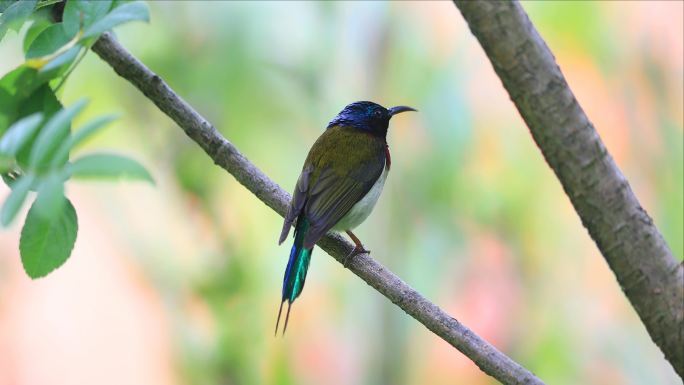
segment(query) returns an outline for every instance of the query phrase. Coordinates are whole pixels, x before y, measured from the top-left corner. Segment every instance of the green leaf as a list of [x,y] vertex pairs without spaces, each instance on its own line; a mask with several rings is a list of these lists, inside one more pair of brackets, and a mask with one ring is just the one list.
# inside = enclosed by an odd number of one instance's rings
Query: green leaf
[[13,171],[15,164],[15,163],[14,159],[1,155],[0,156],[0,174],[4,174]]
[[64,180],[60,174],[56,173],[51,173],[42,179],[38,188],[38,195],[33,207],[37,214],[48,220],[54,217],[60,213],[66,201],[64,194]]
[[32,137],[39,127],[43,117],[41,113],[35,113],[19,120],[10,127],[0,140],[0,156],[14,158]]
[[80,45],[75,45],[75,46],[62,53],[50,61],[42,67],[39,71],[40,74],[45,74],[50,73],[49,78],[55,78],[60,76],[63,71],[58,71],[50,72],[54,70],[61,68],[66,69],[75,59],[82,48]]
[[0,88],[0,135],[5,132],[9,125],[13,122],[16,115],[16,99],[3,88]]
[[147,181],[154,184],[154,181],[150,174],[141,164],[134,160],[120,155],[112,154],[100,154],[87,155],[79,158],[72,163],[68,169],[71,175],[76,178],[126,178]]
[[30,45],[25,55],[26,59],[43,57],[54,53],[69,42],[72,39],[73,35],[67,35],[64,30],[61,23],[57,23],[50,26],[41,32]]
[[26,65],[21,65],[3,76],[0,80],[0,133],[4,132],[9,124],[13,123],[16,119],[34,112],[42,111],[47,117],[50,113],[42,107],[61,108],[61,104],[57,101],[53,91],[46,84],[50,79],[51,74],[40,72]]
[[[40,111],[46,118],[52,116],[58,111],[62,109],[62,106],[56,97],[48,84],[43,84],[32,94],[28,98],[20,99],[21,103],[16,114],[17,119]],[[20,166],[24,167],[28,167],[30,154],[32,150],[34,141],[40,131],[35,133],[24,147],[17,154],[16,159]]]
[[44,9],[48,7],[53,8],[50,6],[53,6],[60,2],[64,2],[67,0],[39,0],[37,7],[38,10]]
[[69,107],[58,111],[43,127],[39,133],[33,145],[30,153],[29,162],[30,167],[38,168],[48,164],[54,155],[54,151],[60,146],[62,142],[68,135],[71,121],[87,104],[87,100],[80,100]]
[[0,16],[0,41],[3,38],[7,30],[10,29],[18,30],[24,22],[31,14],[35,7],[37,0],[25,0],[23,1],[18,1],[12,4],[4,10],[4,11]]
[[19,98],[20,104],[18,110],[19,117],[27,116],[32,113],[39,112],[43,113],[47,117],[51,116],[63,108],[53,91],[48,84],[43,83],[31,94],[26,97]]
[[51,109],[54,109],[56,104],[57,109],[62,108],[51,89],[46,85],[41,89],[41,85],[44,85],[45,81],[38,76],[38,72],[34,69],[25,66],[21,66],[7,74],[0,79],[0,134],[4,133],[10,125],[20,118],[36,112],[45,112],[44,115],[49,115]]
[[85,39],[102,33],[116,26],[130,21],[139,20],[149,22],[149,11],[146,3],[142,1],[133,1],[135,2],[125,3],[113,9],[105,16],[86,29],[81,39]]
[[24,98],[28,96],[41,85],[36,82],[37,74],[37,70],[22,65],[11,71],[0,79],[0,88],[4,89],[5,91],[16,98]]
[[68,153],[86,139],[103,128],[118,117],[118,115],[106,115],[94,119],[88,122],[76,131],[60,146],[53,159],[53,166],[60,162],[64,162],[68,160]]
[[0,0],[0,13],[4,12],[14,1],[15,0]]
[[[106,15],[110,9],[112,4],[111,0],[100,0],[96,1],[88,0],[71,0],[66,3],[63,15],[63,27],[67,35],[74,36],[81,28],[86,29]],[[83,15],[83,24],[81,27],[81,15]]]
[[39,18],[34,21],[27,31],[22,44],[23,52],[26,53],[31,44],[36,38],[39,34],[47,28],[53,24],[44,18]]
[[34,180],[34,176],[27,175],[14,182],[12,188],[10,195],[6,199],[0,211],[0,223],[6,227],[11,223],[23,204],[26,198]]
[[33,204],[27,215],[21,234],[19,247],[23,266],[28,276],[34,279],[44,276],[63,264],[69,257],[75,243],[78,227],[76,212],[70,201],[67,200],[58,214],[49,220],[38,214],[35,209],[36,203]]
[[86,139],[105,127],[110,123],[118,118],[120,116],[117,114],[110,114],[108,115],[100,116],[86,123],[73,134],[71,142],[71,148],[76,147]]

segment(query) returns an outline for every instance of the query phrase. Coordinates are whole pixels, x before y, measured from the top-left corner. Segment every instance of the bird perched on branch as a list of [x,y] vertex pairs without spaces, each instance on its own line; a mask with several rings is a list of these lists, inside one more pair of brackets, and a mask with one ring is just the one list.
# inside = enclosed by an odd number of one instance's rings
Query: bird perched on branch
[[386,137],[390,119],[395,115],[403,112],[416,110],[410,107],[400,106],[387,109],[373,102],[362,101],[349,104],[328,124],[327,128],[310,149],[295,187],[279,240],[279,245],[287,238],[291,225],[295,224],[294,239],[284,277],[281,302],[276,327],[277,333],[283,305],[286,300],[288,305],[283,332],[287,329],[291,305],[302,292],[314,244],[330,230],[346,232],[355,243],[355,249],[345,258],[345,266],[356,254],[367,253],[361,242],[351,231],[367,218],[375,205],[381,192],[391,165],[391,159]]

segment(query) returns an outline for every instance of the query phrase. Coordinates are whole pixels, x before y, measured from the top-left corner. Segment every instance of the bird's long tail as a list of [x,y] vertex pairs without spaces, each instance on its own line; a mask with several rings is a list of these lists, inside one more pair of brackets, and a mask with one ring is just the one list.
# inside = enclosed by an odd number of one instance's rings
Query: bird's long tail
[[281,302],[278,314],[278,319],[276,324],[275,333],[277,333],[283,305],[287,300],[288,306],[283,331],[283,335],[287,328],[291,305],[301,293],[303,289],[312,253],[313,247],[308,249],[303,246],[305,236],[309,227],[308,221],[301,215],[297,221],[294,234],[295,240],[291,250],[286,270],[284,276]]

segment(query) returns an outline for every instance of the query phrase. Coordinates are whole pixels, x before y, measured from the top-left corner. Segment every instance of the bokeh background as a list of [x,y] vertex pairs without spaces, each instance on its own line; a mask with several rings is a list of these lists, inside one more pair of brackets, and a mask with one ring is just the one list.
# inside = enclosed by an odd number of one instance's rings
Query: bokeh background
[[[478,44],[451,2],[150,2],[152,23],[126,25],[116,31],[124,45],[179,92],[264,172],[289,191],[293,187],[308,149],[330,119],[348,102],[371,99],[386,106],[407,104],[421,111],[393,120],[389,137],[394,164],[378,208],[357,233],[378,260],[484,338],[552,384],[676,384],[681,383],[648,336],[544,160]],[[81,151],[107,148],[138,158],[152,171],[157,185],[129,183],[69,183],[67,192],[78,211],[80,232],[71,260],[49,276],[32,282],[22,271],[18,249],[21,222],[0,233],[0,384],[495,384],[460,353],[421,326],[320,250],[315,251],[305,291],[296,303],[286,337],[272,337],[289,245],[276,246],[282,220],[222,170],[146,99],[91,52],[69,80],[61,96],[66,105],[85,95],[92,100],[80,123],[102,113],[121,112],[123,117]],[[683,253],[683,2],[549,2],[522,3],[555,56],[579,100],[639,198],[680,261]],[[0,44],[0,74],[21,63],[19,38],[12,34]]]

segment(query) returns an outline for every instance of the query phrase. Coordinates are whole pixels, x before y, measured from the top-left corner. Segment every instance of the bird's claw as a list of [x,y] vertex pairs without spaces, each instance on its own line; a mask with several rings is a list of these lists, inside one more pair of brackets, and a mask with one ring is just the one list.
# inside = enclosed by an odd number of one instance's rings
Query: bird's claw
[[353,250],[344,258],[343,263],[343,267],[347,268],[351,262],[357,255],[365,253],[369,254],[370,252],[371,251],[367,250],[362,246],[355,246]]

